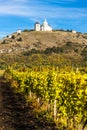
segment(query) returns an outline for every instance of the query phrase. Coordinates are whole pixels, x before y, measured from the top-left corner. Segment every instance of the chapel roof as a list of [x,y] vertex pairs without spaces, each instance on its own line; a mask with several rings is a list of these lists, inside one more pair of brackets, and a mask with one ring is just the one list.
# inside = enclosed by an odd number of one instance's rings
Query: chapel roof
[[37,24],[41,24],[38,22],[34,23]]

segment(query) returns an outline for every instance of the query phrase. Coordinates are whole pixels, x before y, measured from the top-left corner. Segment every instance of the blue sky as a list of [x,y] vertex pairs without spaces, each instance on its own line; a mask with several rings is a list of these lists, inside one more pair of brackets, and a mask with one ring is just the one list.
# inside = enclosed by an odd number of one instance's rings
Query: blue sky
[[52,27],[54,29],[63,29],[65,30],[70,29],[78,31],[78,32],[87,33],[87,0],[0,0],[0,38],[2,38],[5,36],[17,31],[19,29],[23,29],[21,30],[28,29],[33,29],[34,27],[34,23],[38,20],[41,24],[45,18],[46,18],[48,22]]

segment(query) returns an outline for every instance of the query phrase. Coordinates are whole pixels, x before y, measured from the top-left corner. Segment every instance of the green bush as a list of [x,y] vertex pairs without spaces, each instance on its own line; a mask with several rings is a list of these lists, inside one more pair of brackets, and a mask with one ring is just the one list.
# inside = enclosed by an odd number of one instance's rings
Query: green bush
[[16,40],[18,41],[22,41],[22,38],[20,37]]

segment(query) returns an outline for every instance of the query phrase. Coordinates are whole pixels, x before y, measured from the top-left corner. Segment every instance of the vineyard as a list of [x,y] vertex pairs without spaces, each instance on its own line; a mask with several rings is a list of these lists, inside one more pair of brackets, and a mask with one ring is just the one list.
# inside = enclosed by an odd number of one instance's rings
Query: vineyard
[[62,70],[61,71],[57,68],[53,68],[49,69],[50,68],[31,69],[25,69],[19,70],[13,69],[9,67],[6,71],[5,70],[4,76],[8,82],[9,81],[11,85],[15,90],[16,91],[24,94],[26,98],[27,102],[29,100],[36,100],[40,107],[38,108],[40,109],[42,114],[44,115],[44,114],[48,116],[48,118],[53,118],[56,123],[59,130],[65,130],[63,129],[70,130],[81,130],[85,128],[86,130],[87,114],[87,73],[79,70],[66,70],[68,71]]

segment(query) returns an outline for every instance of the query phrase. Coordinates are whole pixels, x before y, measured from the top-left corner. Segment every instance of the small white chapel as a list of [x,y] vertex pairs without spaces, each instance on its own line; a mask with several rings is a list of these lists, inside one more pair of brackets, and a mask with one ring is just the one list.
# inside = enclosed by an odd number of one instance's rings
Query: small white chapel
[[34,28],[35,31],[52,31],[52,27],[50,26],[46,20],[46,18],[41,26],[39,22],[37,22],[35,23]]

